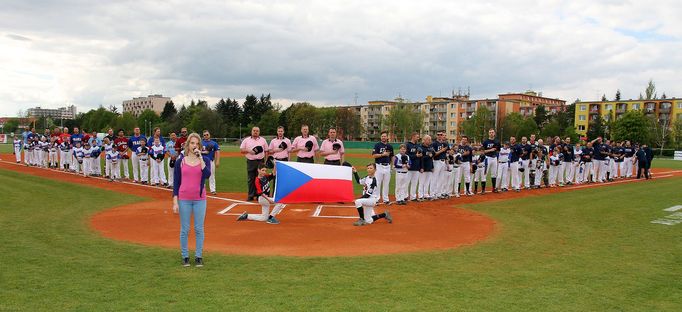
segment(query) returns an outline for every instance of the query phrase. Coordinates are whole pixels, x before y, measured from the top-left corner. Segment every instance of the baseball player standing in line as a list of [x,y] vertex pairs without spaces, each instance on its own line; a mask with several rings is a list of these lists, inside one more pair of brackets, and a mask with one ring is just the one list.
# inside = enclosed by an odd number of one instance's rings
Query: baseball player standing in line
[[449,152],[451,159],[450,161],[451,169],[449,180],[449,191],[451,196],[455,196],[456,198],[460,197],[459,191],[461,176],[461,156],[459,153],[455,153],[455,149],[451,148]]
[[90,145],[89,141],[86,140],[82,149],[83,155],[82,165],[83,177],[87,177],[92,175],[92,169],[93,165],[92,158],[92,148]]
[[[560,153],[562,153],[563,155],[564,144],[559,136],[555,136],[553,139],[552,144],[551,143],[549,149],[550,151],[549,156],[551,157],[557,147],[559,147]],[[564,165],[563,158],[562,160],[558,166],[558,167],[555,178],[559,185],[563,186],[564,180]],[[551,175],[551,171],[550,169],[550,173]]]
[[509,175],[510,171],[509,166],[511,150],[509,146],[509,142],[505,142],[502,147],[499,151],[498,156],[498,167],[497,172],[498,178],[494,187],[499,191],[503,191],[504,192],[508,191]]
[[210,139],[210,134],[208,130],[203,130],[202,150],[202,154],[210,159],[210,164],[211,171],[211,175],[209,178],[209,187],[211,195],[216,195],[216,182],[215,184],[216,169],[220,164],[220,148],[217,142]]
[[430,193],[433,198],[438,198],[443,199],[449,196],[446,188],[447,186],[447,165],[446,161],[447,155],[447,151],[450,148],[446,138],[444,129],[437,132],[437,139],[432,145],[434,151],[434,171],[432,176]]
[[483,149],[487,162],[487,168],[485,174],[486,178],[483,179],[482,191],[481,194],[485,194],[485,182],[487,178],[488,174],[490,174],[492,184],[493,192],[497,192],[496,186],[497,172],[497,161],[498,153],[501,147],[499,141],[495,139],[495,130],[491,128],[488,132],[488,139],[484,140],[482,144]]
[[323,141],[320,148],[320,156],[324,158],[324,164],[331,165],[335,165],[340,166],[344,161],[344,157],[345,151],[343,142],[337,138],[336,128],[330,128],[328,132],[328,138]]
[[90,144],[92,152],[92,161],[91,159],[92,165],[91,170],[93,175],[97,176],[101,176],[101,159],[100,157],[102,149],[102,139],[99,139],[97,135],[97,131],[93,131],[89,139]]
[[575,167],[573,166],[574,158],[574,149],[571,143],[571,137],[566,137],[562,146],[562,154],[564,155],[563,162],[562,166],[559,173],[562,178],[562,182],[567,185],[573,184],[574,171]]
[[[249,220],[254,221],[264,221],[268,224],[277,224],[281,223],[274,217],[284,208],[284,204],[276,204],[270,196],[270,182],[274,180],[275,176],[267,173],[267,169],[264,163],[258,164],[258,170],[259,174],[255,180],[256,193],[258,197],[258,201],[261,205],[262,209],[262,214],[249,214],[246,212],[242,213],[237,219],[237,221]],[[270,205],[274,204],[276,205],[270,213]]]
[[180,137],[177,138],[175,145],[176,154],[179,158],[182,153],[184,149],[184,145],[187,140],[188,134],[187,128],[183,127],[180,132]]
[[425,135],[423,138],[420,152],[422,153],[421,160],[419,182],[419,190],[418,201],[428,200],[432,200],[431,194],[429,194],[430,184],[433,183],[432,178],[434,164],[433,161],[433,156],[435,152],[432,147],[432,141],[431,136]]
[[417,201],[417,188],[420,177],[422,151],[419,142],[419,135],[417,132],[413,132],[411,136],[411,140],[406,143],[407,154],[411,165],[408,170],[408,174],[409,193],[410,201]]
[[50,142],[48,147],[49,151],[49,168],[58,168],[58,157],[59,149],[58,147],[59,143],[58,142],[59,138],[54,136],[50,138]]
[[624,155],[624,161],[621,165],[624,167],[620,171],[626,173],[624,174],[625,178],[631,178],[632,176],[633,164],[633,157],[635,154],[635,150],[631,145],[631,141],[627,140],[624,147],[623,151]]
[[72,147],[70,141],[70,136],[66,137],[63,137],[62,141],[59,145],[60,155],[60,166],[62,171],[69,171],[70,169],[71,162],[72,156],[71,157],[72,151],[71,152]]
[[513,135],[510,139],[510,150],[511,152],[509,158],[510,163],[509,164],[511,180],[511,188],[517,192],[520,192],[521,186],[521,173],[519,170],[522,166],[521,156],[522,156],[524,152],[523,145],[516,143],[516,139]]
[[151,185],[158,186],[161,182],[165,188],[168,184],[166,178],[164,169],[164,165],[165,147],[161,143],[159,138],[155,136],[153,144],[149,149],[150,160],[151,166]]
[[375,176],[376,168],[376,163],[371,163],[367,165],[367,171],[368,175],[364,178],[360,179],[354,166],[353,169],[353,174],[357,183],[363,185],[363,193],[361,197],[355,200],[355,205],[358,212],[359,218],[356,222],[353,223],[354,226],[363,226],[371,224],[379,219],[384,218],[390,223],[392,223],[392,218],[389,211],[387,210],[380,214],[375,214],[374,208],[379,199],[377,180]]
[[614,142],[614,145],[612,149],[612,158],[613,156],[612,163],[612,179],[616,178],[621,179],[623,176],[623,170],[618,171],[621,168],[624,161],[624,156],[623,149],[624,151],[623,142]]
[[111,182],[117,181],[120,177],[120,166],[121,160],[119,152],[116,148],[112,148],[105,154],[106,162],[110,163],[110,173],[109,178]]
[[381,132],[380,142],[376,143],[373,149],[372,154],[375,161],[375,166],[377,185],[378,189],[381,191],[381,195],[384,204],[390,204],[389,197],[389,186],[392,168],[394,153],[393,147],[388,142],[388,134],[386,130]]
[[573,159],[572,170],[573,174],[570,180],[571,182],[575,181],[575,184],[581,184],[583,180],[583,175],[585,171],[585,166],[582,160],[582,150],[581,143],[579,142],[575,144],[573,155],[574,155]]
[[407,153],[407,148],[405,144],[401,144],[399,148],[399,152],[394,159],[394,166],[396,173],[396,180],[395,191],[396,203],[399,205],[406,205],[406,202],[409,196],[408,195],[407,187],[409,180],[408,175],[408,171],[411,165],[410,159]]
[[123,175],[128,181],[130,177],[129,172],[128,159],[130,158],[128,154],[128,139],[124,135],[124,130],[119,128],[117,135],[118,135],[114,142],[114,148],[118,151],[120,159],[119,163],[119,167],[122,167]]
[[[130,157],[132,165],[133,173],[133,182],[136,183],[140,182],[141,170],[139,166],[141,162],[139,159],[139,154],[138,150],[142,143],[143,140],[145,145],[147,140],[144,135],[140,134],[140,128],[135,126],[134,131],[134,135],[129,138],[127,144],[132,152]],[[148,171],[145,175],[146,176],[148,175]],[[145,155],[146,158],[146,152]]]
[[544,187],[549,187],[548,170],[549,156],[549,152],[550,152],[546,146],[543,145],[544,141],[541,139],[539,139],[537,148],[541,150],[542,152],[542,156],[543,158],[541,162],[540,162],[542,166],[541,175],[541,179],[544,183]]
[[[586,183],[590,183],[590,182],[594,183],[596,181],[595,174],[595,170],[594,166],[597,164],[594,158],[595,151],[593,147],[592,142],[587,142],[586,146],[582,150],[581,157],[585,167],[583,174],[583,180],[580,182]],[[590,174],[592,176],[590,179]]]
[[270,141],[269,150],[272,154],[273,158],[277,161],[289,161],[289,153],[292,148],[292,144],[289,138],[284,137],[284,127],[280,125],[277,129],[277,136]]
[[167,156],[166,168],[168,173],[168,178],[167,176],[168,184],[168,188],[171,188],[174,184],[174,170],[175,162],[177,158],[177,153],[175,149],[175,145],[177,138],[177,136],[175,132],[170,133],[170,137],[169,141],[167,141],[165,145]]
[[247,201],[252,201],[258,198],[255,185],[255,181],[258,175],[258,171],[259,165],[263,163],[267,152],[267,143],[265,139],[260,136],[260,131],[259,127],[253,127],[251,131],[251,136],[244,138],[241,143],[240,148],[240,152],[245,155],[246,161],[246,166],[248,181],[248,194]]
[[[82,149],[83,143],[83,136],[80,132],[79,128],[75,127],[73,129],[73,133],[70,137],[71,145],[75,147],[78,145],[78,147]],[[74,153],[72,153],[72,157],[71,164],[76,164],[77,160]],[[79,162],[78,167],[80,170],[81,164]]]
[[295,138],[292,144],[292,152],[297,152],[297,162],[311,163],[315,162],[314,158],[315,154],[319,149],[318,143],[316,137],[312,135],[309,135],[309,129],[308,125],[304,124],[301,127],[301,135]]
[[531,134],[528,142],[524,146],[524,157],[522,157],[526,166],[524,172],[524,187],[530,190],[530,186],[535,182],[530,180],[530,172],[535,170],[531,163],[535,160],[532,158],[537,153],[533,153],[537,148],[537,143],[535,138],[535,134]]
[[158,139],[157,138],[160,140],[161,146],[165,146],[165,139],[162,137],[160,128],[159,127],[155,127],[153,131],[152,137],[148,138],[147,146],[150,147],[154,144],[154,139]]
[[138,142],[138,146],[135,151],[136,158],[139,163],[139,171],[140,183],[145,185],[149,183],[149,150],[146,144],[146,137],[141,137]]
[[474,173],[473,181],[474,185],[474,194],[478,194],[478,187],[479,181],[481,184],[481,195],[485,195],[486,175],[486,171],[490,171],[487,168],[487,157],[485,154],[485,144],[479,148],[475,148],[474,155],[472,158],[472,170]]
[[83,149],[81,146],[81,142],[77,142],[72,150],[73,157],[74,161],[72,162],[73,166],[71,170],[77,174],[80,174],[82,169],[83,161],[84,154]]
[[112,139],[111,141],[108,136],[104,138],[102,148],[103,146],[103,150],[105,161],[105,168],[104,177],[106,178],[110,178],[112,173],[111,164],[111,160],[107,157],[114,148],[114,145]]
[[14,140],[13,141],[13,145],[14,149],[13,150],[13,154],[15,155],[16,163],[21,163],[22,157],[23,142],[21,138],[18,137],[20,136],[15,136]]
[[605,177],[606,173],[606,164],[605,159],[606,155],[605,148],[602,143],[602,138],[598,137],[591,142],[594,150],[593,161],[593,173],[592,182],[604,182]]
[[471,190],[471,171],[472,149],[469,145],[468,138],[467,136],[462,136],[461,140],[461,144],[457,148],[457,152],[461,155],[462,159],[460,166],[462,168],[461,172],[462,172],[465,184],[465,188],[464,193],[466,196],[470,196],[474,195]]

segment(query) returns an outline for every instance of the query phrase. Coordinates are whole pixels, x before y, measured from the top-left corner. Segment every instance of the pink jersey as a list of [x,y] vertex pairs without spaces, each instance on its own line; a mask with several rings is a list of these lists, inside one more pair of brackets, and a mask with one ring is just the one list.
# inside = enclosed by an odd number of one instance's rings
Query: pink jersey
[[[311,158],[315,156],[315,151],[319,150],[319,146],[315,137],[310,135],[305,138],[301,136],[296,137],[292,144],[295,149],[301,149],[297,153],[297,157],[306,158]],[[313,147],[311,151],[307,151],[306,144],[308,141],[312,141]]]
[[339,160],[341,159],[341,155],[344,154],[344,147],[342,141],[337,139],[333,141],[330,141],[330,139],[327,139],[322,142],[320,149],[321,152],[333,152],[333,145],[339,143],[340,147],[335,153],[325,156],[325,159],[331,161]]
[[[274,153],[271,155],[276,159],[281,159],[288,158],[289,156],[289,152],[290,152],[292,148],[292,144],[290,140],[285,137],[282,139],[275,138],[271,140],[269,147],[269,151]],[[287,148],[283,150],[278,152],[274,152],[274,150],[279,148],[279,147],[282,142],[286,143],[287,147]]]
[[244,156],[249,160],[260,160],[265,158],[265,154],[268,150],[267,141],[262,137],[254,138],[250,136],[243,139],[239,149],[247,149],[251,152],[255,146],[262,146],[263,152],[256,154],[248,153]]

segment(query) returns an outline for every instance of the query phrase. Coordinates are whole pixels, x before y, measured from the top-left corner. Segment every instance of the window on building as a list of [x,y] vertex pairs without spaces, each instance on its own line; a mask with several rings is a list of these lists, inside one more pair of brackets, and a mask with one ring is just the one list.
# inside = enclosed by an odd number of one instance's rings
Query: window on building
[[586,105],[580,105],[580,111],[586,111],[587,108]]
[[632,104],[632,109],[634,110],[638,110],[640,109],[640,105],[639,103],[636,103]]
[[682,102],[678,102],[677,104],[677,108],[680,109],[682,109]]
[[605,107],[606,110],[612,110],[612,104],[607,104]]
[[578,130],[583,131],[585,130],[585,125],[578,125]]
[[581,121],[585,121],[586,120],[586,116],[584,115],[579,115],[579,120]]

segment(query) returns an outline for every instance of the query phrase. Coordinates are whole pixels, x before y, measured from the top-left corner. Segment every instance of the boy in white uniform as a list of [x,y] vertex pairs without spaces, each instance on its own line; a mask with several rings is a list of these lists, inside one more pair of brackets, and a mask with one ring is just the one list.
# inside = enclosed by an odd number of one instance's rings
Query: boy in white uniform
[[47,168],[49,161],[49,150],[50,144],[51,143],[47,142],[47,137],[43,136],[42,136],[40,141],[39,144],[39,161],[38,163],[40,167]]
[[510,167],[509,161],[511,150],[508,142],[505,142],[503,146],[500,150],[498,154],[498,165],[496,185],[495,187],[498,191],[508,191]]
[[[472,162],[472,168],[474,172],[474,176],[473,180],[474,186],[474,194],[478,193],[478,187],[479,181],[481,184],[481,194],[485,194],[485,189],[487,165],[488,157],[486,157],[482,148],[477,148],[473,157]],[[497,169],[495,169],[493,175],[497,176]]]
[[106,161],[109,167],[109,178],[111,182],[117,181],[120,177],[120,168],[121,158],[119,152],[115,148],[111,148],[105,155]]
[[384,218],[390,223],[392,223],[392,218],[389,211],[387,210],[383,213],[379,214],[375,214],[374,208],[379,200],[379,192],[377,192],[377,180],[375,176],[376,168],[375,162],[367,165],[367,171],[368,175],[364,178],[360,179],[356,169],[353,166],[353,174],[357,183],[363,185],[363,193],[361,197],[354,202],[360,218],[352,224],[355,226],[363,226],[371,224],[377,220]]
[[13,143],[14,150],[13,154],[15,155],[16,163],[21,163],[22,156],[22,152],[23,142],[20,138],[16,137],[15,136]]
[[461,154],[455,152],[455,149],[450,149],[449,151],[451,158],[451,169],[449,181],[450,185],[449,189],[452,193],[449,195],[453,195],[458,198],[460,197],[459,191],[459,187],[461,182],[461,175],[462,177],[461,170]]
[[103,140],[103,151],[105,159],[105,168],[104,177],[107,178],[111,178],[112,173],[110,172],[112,171],[111,167],[112,161],[107,157],[114,148],[113,144],[107,136]]
[[399,153],[394,159],[394,167],[396,172],[396,176],[395,181],[396,181],[395,190],[396,204],[401,205],[405,205],[408,198],[407,186],[409,181],[408,174],[408,170],[411,166],[411,162],[407,154],[406,155],[407,148],[405,144],[401,144],[399,148]]
[[151,158],[151,185],[157,185],[160,183],[162,183],[164,187],[167,186],[167,182],[164,169],[164,165],[165,147],[161,145],[159,138],[154,138],[154,142],[150,149],[149,153]]
[[79,175],[82,169],[84,154],[84,150],[81,146],[81,142],[77,142],[75,146],[72,150],[73,159],[77,160],[76,161],[76,162],[72,164],[74,168],[71,168],[72,172],[74,172]]
[[563,186],[563,181],[559,177],[561,170],[561,165],[563,162],[563,155],[561,151],[560,147],[556,146],[554,149],[552,154],[549,159],[550,160],[549,175],[549,187],[556,187],[557,183],[561,186]]
[[92,150],[90,145],[88,141],[84,141],[84,147],[82,148],[83,156],[83,162],[82,160],[83,169],[82,167],[84,177],[88,177],[88,176],[92,175]]
[[574,148],[574,152],[573,167],[571,175],[569,178],[571,182],[575,181],[575,184],[582,184],[585,168],[584,163],[581,162],[582,154],[582,149],[580,143],[577,143]]
[[68,171],[70,166],[72,157],[71,156],[71,146],[70,141],[67,139],[62,141],[63,142],[59,144],[60,156],[60,167],[62,171]]
[[149,151],[146,145],[146,138],[140,138],[140,145],[135,152],[137,160],[139,164],[140,180],[142,184],[148,184],[149,180],[149,170],[148,153]]
[[59,150],[57,141],[57,137],[52,137],[48,148],[49,154],[48,153],[49,159],[49,167],[52,168],[57,168],[58,158],[58,152]]

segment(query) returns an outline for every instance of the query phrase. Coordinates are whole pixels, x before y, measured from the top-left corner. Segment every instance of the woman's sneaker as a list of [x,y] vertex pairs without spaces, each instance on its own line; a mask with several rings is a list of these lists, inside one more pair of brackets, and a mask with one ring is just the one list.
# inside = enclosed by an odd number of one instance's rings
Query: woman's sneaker
[[195,266],[198,267],[203,267],[203,259],[201,257],[197,257],[196,259],[195,257]]
[[190,261],[188,257],[184,257],[186,258],[183,258],[182,265],[185,267],[189,267],[190,265]]

